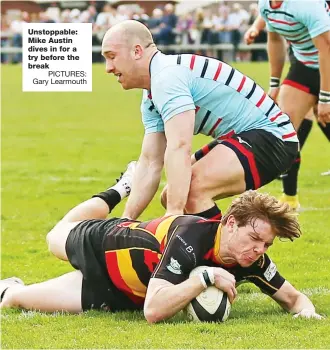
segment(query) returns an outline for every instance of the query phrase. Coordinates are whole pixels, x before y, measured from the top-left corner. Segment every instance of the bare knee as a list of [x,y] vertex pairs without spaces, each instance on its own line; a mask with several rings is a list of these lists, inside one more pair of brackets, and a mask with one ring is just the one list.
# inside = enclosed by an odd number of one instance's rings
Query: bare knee
[[46,239],[49,251],[53,254],[58,258],[63,260],[67,260],[66,249],[65,250],[66,242],[67,238],[71,230],[77,223],[69,223],[61,221],[47,234]]

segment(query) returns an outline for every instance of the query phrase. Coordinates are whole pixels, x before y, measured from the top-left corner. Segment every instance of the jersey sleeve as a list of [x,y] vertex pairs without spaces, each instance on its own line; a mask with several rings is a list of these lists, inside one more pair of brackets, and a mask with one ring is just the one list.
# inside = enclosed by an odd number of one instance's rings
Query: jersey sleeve
[[158,73],[152,78],[151,85],[151,90],[154,103],[164,122],[168,121],[177,114],[190,110],[194,110],[195,106],[192,95],[191,90],[193,78],[189,69],[190,68],[179,66],[168,66]]
[[275,264],[265,253],[258,261],[251,266],[248,273],[245,278],[253,283],[260,288],[262,292],[271,296],[279,290],[282,286],[285,281],[285,279],[280,275]]
[[[153,277],[163,279],[173,284],[178,284],[188,279],[191,271],[200,264],[201,258],[204,254],[204,250],[208,250],[207,245],[203,244],[208,235],[210,236],[205,225],[205,229],[201,229],[199,225],[182,225],[175,228],[167,244],[161,259],[156,268],[152,276]],[[201,219],[192,217],[190,220],[195,221]]]
[[148,92],[144,89],[143,93],[140,109],[141,110],[142,120],[145,130],[145,134],[153,133],[158,132],[164,132],[164,123],[160,115],[156,109],[151,99],[148,98]]
[[313,38],[325,32],[330,30],[330,18],[329,13],[326,9],[326,4],[324,0],[316,0],[312,1],[303,1],[299,2],[299,6],[297,6],[297,13],[295,14],[295,18],[307,27],[307,28],[312,39]]
[[267,17],[264,12],[265,6],[266,1],[269,1],[267,0],[259,0],[258,4],[259,10],[259,12],[261,16],[265,22],[266,23],[266,27],[267,31],[271,32],[275,32],[275,30],[269,22]]

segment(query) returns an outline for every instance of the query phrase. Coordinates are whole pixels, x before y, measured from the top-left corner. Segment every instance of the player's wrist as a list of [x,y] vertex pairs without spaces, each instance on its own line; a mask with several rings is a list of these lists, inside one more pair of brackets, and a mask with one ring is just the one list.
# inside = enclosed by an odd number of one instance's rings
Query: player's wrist
[[201,282],[205,289],[210,286],[214,285],[215,281],[214,271],[213,267],[209,267],[199,274]]
[[319,97],[319,103],[322,104],[330,104],[330,91],[320,90]]
[[269,84],[270,88],[276,88],[280,87],[280,78],[278,77],[272,77],[274,76],[270,77],[270,81]]

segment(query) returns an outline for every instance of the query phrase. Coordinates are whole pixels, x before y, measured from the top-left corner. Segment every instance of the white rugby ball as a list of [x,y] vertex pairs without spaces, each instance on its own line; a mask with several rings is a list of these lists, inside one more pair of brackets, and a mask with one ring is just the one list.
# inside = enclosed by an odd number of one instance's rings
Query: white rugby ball
[[[184,310],[186,314],[188,319],[192,321],[203,322],[222,322],[226,321],[230,313],[231,308],[231,304],[228,298],[226,293],[217,288],[213,286],[210,286],[202,292],[194,299],[188,304]],[[197,275],[205,270],[208,266],[199,266],[192,270],[190,274],[190,277]]]

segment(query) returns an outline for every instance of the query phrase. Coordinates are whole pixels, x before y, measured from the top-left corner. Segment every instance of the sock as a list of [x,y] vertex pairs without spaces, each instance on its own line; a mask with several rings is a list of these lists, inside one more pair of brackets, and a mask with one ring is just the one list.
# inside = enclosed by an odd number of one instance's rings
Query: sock
[[2,301],[6,291],[7,291],[9,287],[8,287],[5,289],[4,290],[1,294],[0,299],[0,303]]
[[190,215],[194,215],[202,217],[207,219],[220,220],[221,220],[222,216],[221,210],[220,210],[216,204],[214,204],[214,206],[209,209],[199,213],[192,214]]
[[308,119],[304,119],[301,124],[298,130],[297,135],[299,140],[300,146],[300,150],[301,150],[312,128],[313,122],[313,121]]
[[109,208],[109,214],[112,210],[121,200],[122,199],[120,194],[112,187],[105,191],[98,194],[92,196],[92,198],[97,197],[98,197],[105,201],[107,204]]
[[318,124],[319,126],[324,135],[326,136],[329,142],[330,142],[330,123],[328,123],[327,122],[326,127],[323,127],[319,122]]
[[[299,152],[291,167],[286,174],[282,179],[283,183],[283,190],[286,195],[294,196],[297,194],[298,180],[298,176],[301,160],[301,156]],[[313,123],[311,120],[305,119],[302,122],[297,134],[300,144],[300,150],[301,150],[311,130]]]
[[114,190],[120,195],[121,199],[123,199],[129,195],[131,190],[130,184],[129,184],[123,179],[119,179],[119,180],[116,184],[109,188]]
[[298,176],[300,165],[301,160],[300,159],[300,152],[299,152],[295,160],[285,177],[282,178],[283,182],[283,189],[285,194],[287,195],[294,196],[297,194]]

